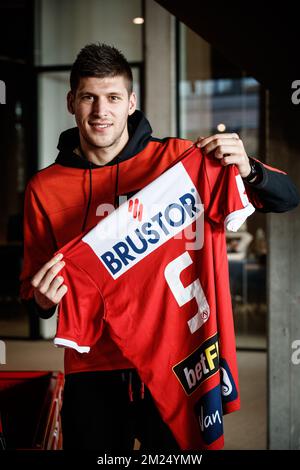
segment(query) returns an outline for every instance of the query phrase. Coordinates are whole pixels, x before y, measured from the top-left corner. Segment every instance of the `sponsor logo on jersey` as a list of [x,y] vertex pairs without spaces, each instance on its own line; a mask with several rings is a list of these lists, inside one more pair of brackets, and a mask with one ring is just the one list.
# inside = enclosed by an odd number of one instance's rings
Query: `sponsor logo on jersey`
[[219,360],[218,339],[216,334],[207,340],[191,354],[175,366],[172,368],[179,381],[183,387],[187,395],[191,395],[204,381],[219,371]]
[[211,444],[223,435],[223,421],[222,408],[220,386],[218,385],[202,396],[200,400],[196,404],[194,408],[197,419],[200,429],[203,440],[207,445]]
[[[134,200],[131,199],[125,203],[99,223],[96,227],[83,238],[83,242],[88,243],[112,277],[116,279],[166,242],[177,235],[194,222],[199,220],[203,212],[200,196],[189,175],[181,162],[179,162],[134,196]],[[197,232],[201,232],[197,227]]]
[[141,203],[140,202],[138,198],[133,199],[135,200],[131,199],[129,202],[128,207],[128,212],[132,212],[133,219],[134,218],[138,218],[139,221],[141,221],[143,216],[143,204]]
[[229,367],[226,360],[224,358],[220,358],[220,364],[221,382],[222,400],[225,404],[234,400],[238,397],[238,392]]

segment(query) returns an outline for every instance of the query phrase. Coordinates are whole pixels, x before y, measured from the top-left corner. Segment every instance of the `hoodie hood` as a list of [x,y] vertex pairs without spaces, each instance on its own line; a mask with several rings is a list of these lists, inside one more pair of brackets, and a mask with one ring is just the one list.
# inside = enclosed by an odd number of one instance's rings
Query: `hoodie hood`
[[89,168],[98,168],[102,166],[108,166],[116,164],[126,160],[134,156],[145,148],[148,143],[151,139],[152,129],[148,121],[142,112],[137,109],[132,115],[128,117],[128,123],[129,139],[123,150],[112,160],[105,165],[97,165],[89,161],[85,158],[74,153],[74,151],[80,144],[78,127],[71,128],[61,133],[57,147],[59,151],[59,153],[54,163],[69,167],[86,169]]
[[116,208],[118,207],[119,163],[133,157],[145,148],[151,139],[152,130],[150,124],[141,111],[136,110],[132,115],[128,117],[128,125],[129,139],[123,150],[112,160],[105,165],[97,165],[87,160],[84,156],[80,156],[74,152],[80,143],[78,127],[71,128],[61,133],[57,147],[59,151],[55,163],[68,167],[83,169],[88,169],[89,173],[89,190],[87,206],[84,213],[82,225],[82,233],[86,230],[88,216],[91,204],[93,187],[92,169],[108,166],[116,165],[116,175],[114,191],[114,204]]

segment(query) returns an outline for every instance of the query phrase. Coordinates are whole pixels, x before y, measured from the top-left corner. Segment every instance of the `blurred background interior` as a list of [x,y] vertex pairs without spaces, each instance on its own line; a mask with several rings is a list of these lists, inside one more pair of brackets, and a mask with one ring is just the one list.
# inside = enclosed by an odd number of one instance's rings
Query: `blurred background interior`
[[[55,318],[45,321],[30,317],[19,298],[19,276],[22,265],[22,218],[24,190],[29,179],[35,172],[53,163],[57,154],[56,146],[60,132],[75,125],[73,118],[67,111],[65,98],[69,88],[69,71],[78,51],[89,42],[106,42],[122,50],[132,66],[139,108],[147,114],[156,136],[161,137],[172,135],[190,139],[219,132],[237,132],[243,141],[248,154],[291,173],[295,182],[299,181],[299,144],[295,136],[295,110],[290,101],[290,78],[297,79],[288,67],[284,77],[281,69],[274,75],[276,18],[266,24],[264,16],[246,16],[239,8],[227,16],[225,7],[217,16],[204,2],[198,19],[188,7],[189,2],[142,0],[0,0],[0,78],[6,85],[6,104],[0,106],[1,152],[0,186],[1,190],[0,241],[0,336],[7,344],[7,364],[0,366],[1,370],[22,369],[37,369],[62,370],[62,351],[55,350],[50,341],[55,331]],[[288,346],[294,329],[296,285],[299,275],[293,271],[294,261],[299,260],[297,240],[300,228],[296,217],[290,214],[265,216],[257,211],[236,234],[228,234],[227,243],[234,318],[241,373],[241,383],[245,408],[240,418],[228,417],[228,426],[232,431],[227,448],[265,448],[279,443],[276,431],[272,434],[272,411],[280,397],[274,396],[267,416],[267,403],[271,397],[266,395],[267,378],[278,365],[278,351],[283,343]],[[277,360],[267,371],[267,354]],[[294,437],[290,434],[281,444],[292,445]],[[290,426],[293,412],[290,407],[285,422]],[[285,386],[292,383],[294,370],[290,370]],[[253,440],[246,438],[248,428],[253,434]],[[280,67],[284,67],[289,58],[286,54]],[[261,424],[255,437],[255,422]],[[273,39],[271,44],[268,39],[270,32]],[[288,337],[281,338],[283,330]]]

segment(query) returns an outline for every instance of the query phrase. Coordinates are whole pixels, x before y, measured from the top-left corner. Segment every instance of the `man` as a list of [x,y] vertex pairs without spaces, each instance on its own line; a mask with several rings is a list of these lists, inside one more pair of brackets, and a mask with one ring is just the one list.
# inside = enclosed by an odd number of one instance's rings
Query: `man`
[[[142,113],[136,110],[136,97],[132,89],[132,74],[127,61],[119,51],[110,46],[91,44],[81,50],[72,68],[70,77],[71,89],[67,96],[68,111],[75,115],[77,127],[61,133],[58,146],[59,154],[54,164],[36,174],[28,184],[25,205],[25,238],[24,265],[22,276],[22,297],[29,300],[42,318],[49,318],[67,291],[63,278],[59,274],[64,264],[62,256],[52,257],[54,253],[73,238],[88,231],[107,214],[102,207],[117,206],[119,195],[130,196],[147,184],[147,167],[155,165],[157,176],[180,155],[191,146],[192,142],[175,138],[157,139],[151,136],[151,127]],[[64,448],[120,450],[132,450],[135,436],[139,439],[143,450],[175,450],[179,447],[167,426],[160,418],[148,389],[144,387],[132,366],[109,336],[108,331],[104,331],[101,338],[89,354],[81,354],[72,349],[65,349],[65,370],[66,376],[62,417]],[[220,165],[236,165],[242,178],[246,181],[248,196],[258,210],[279,212],[291,209],[299,203],[297,192],[287,175],[248,158],[241,141],[236,134],[224,134],[198,139],[197,143],[205,154],[209,154],[220,160]]]

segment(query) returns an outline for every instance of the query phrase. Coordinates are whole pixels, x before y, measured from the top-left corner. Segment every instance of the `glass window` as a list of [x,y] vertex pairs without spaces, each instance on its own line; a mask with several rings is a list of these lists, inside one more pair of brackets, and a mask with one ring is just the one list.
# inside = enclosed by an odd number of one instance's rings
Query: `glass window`
[[43,168],[53,163],[58,153],[57,146],[59,135],[63,130],[76,126],[73,115],[68,112],[67,107],[66,97],[69,90],[69,72],[49,72],[39,74],[38,86],[39,100],[38,98],[39,109],[38,114],[39,118],[38,133],[39,152],[38,153],[38,165],[39,169]]
[[142,11],[141,0],[112,0],[108,2],[104,0],[73,0],[36,0],[36,48],[35,61],[40,67],[38,78],[38,169],[43,168],[54,162],[57,153],[56,149],[60,132],[76,125],[73,116],[69,114],[66,105],[66,96],[69,89],[69,75],[71,66],[80,49],[90,42],[103,42],[113,45],[121,50],[127,59],[133,66],[134,91],[138,94],[138,107],[141,107],[140,81],[142,62],[142,25],[133,23],[134,17],[141,17]]
[[[243,77],[243,73],[232,66],[233,76],[220,76],[223,70],[215,71],[218,66],[212,56],[212,48],[209,44],[182,24],[180,30],[181,42],[186,47],[181,47],[179,97],[180,103],[180,133],[181,137],[193,140],[200,135],[204,136],[219,132],[237,132],[243,140],[249,154],[257,155],[259,142],[259,104],[260,88],[258,82],[250,77]],[[228,66],[225,72],[228,73]]]
[[132,23],[135,17],[141,17],[141,0],[71,0],[36,0],[36,52],[35,57],[36,65],[46,65],[71,64],[82,47],[91,42],[104,42],[119,48],[130,62],[142,61],[142,25]]
[[[262,94],[259,83],[251,77],[246,76],[243,72],[220,56],[212,46],[184,25],[180,23],[179,86],[179,131],[180,137],[194,140],[199,136],[205,136],[225,132],[237,132],[242,140],[249,156],[257,156],[263,145],[261,141],[261,113],[262,107],[261,98]],[[253,214],[241,228],[237,234],[227,233],[227,242],[231,288],[235,324],[237,336],[237,345],[241,347],[260,348],[266,348],[266,320],[267,316],[266,293],[266,259],[267,249],[265,237],[266,227],[265,217],[260,214]]]
[[[25,5],[18,12],[12,7],[8,20],[17,12],[19,19],[12,29],[21,28],[28,40],[20,45],[20,40],[11,45],[0,59],[2,70],[0,79],[6,84],[6,104],[0,107],[0,121],[2,132],[3,161],[0,182],[3,194],[0,215],[0,234],[2,274],[3,281],[0,293],[0,328],[2,336],[38,337],[40,333],[45,338],[52,337],[55,326],[55,319],[39,322],[37,315],[29,315],[27,310],[19,298],[19,278],[23,260],[23,220],[24,190],[27,181],[36,171],[53,163],[58,153],[57,146],[59,136],[62,131],[75,125],[74,117],[67,112],[66,97],[69,87],[69,76],[71,65],[80,49],[90,42],[103,42],[113,45],[121,50],[133,67],[134,81],[134,89],[138,96],[138,106],[141,107],[142,85],[140,80],[143,67],[143,24],[133,24],[133,18],[142,16],[141,0],[36,0],[32,2],[5,2]],[[34,48],[30,42],[33,35],[31,21],[34,9],[35,13],[34,24]],[[34,68],[26,67],[25,59],[34,59]],[[0,100],[4,97],[0,89]]]
[[22,265],[23,249],[22,243],[23,237],[23,216],[24,194],[27,172],[28,150],[28,144],[30,132],[30,122],[29,117],[32,104],[30,98],[28,88],[28,75],[25,65],[6,62],[2,70],[2,76],[9,91],[5,105],[0,105],[1,147],[1,164],[0,183],[1,187],[0,220],[0,275],[1,279],[0,294],[0,325],[1,337],[10,336],[28,336],[29,328],[27,314],[19,298],[19,277]]

